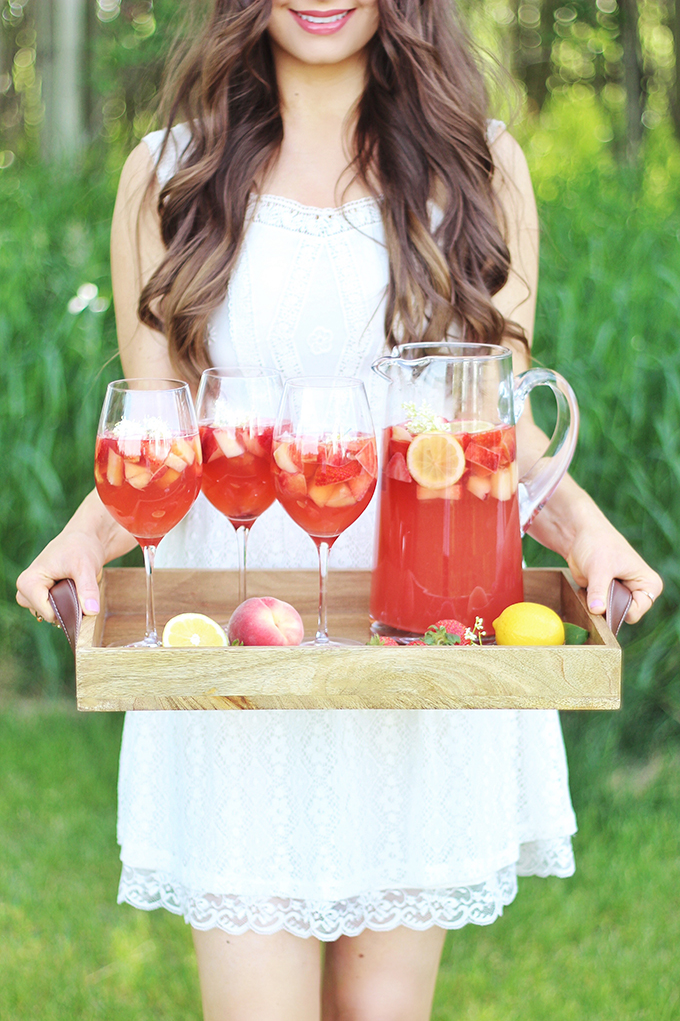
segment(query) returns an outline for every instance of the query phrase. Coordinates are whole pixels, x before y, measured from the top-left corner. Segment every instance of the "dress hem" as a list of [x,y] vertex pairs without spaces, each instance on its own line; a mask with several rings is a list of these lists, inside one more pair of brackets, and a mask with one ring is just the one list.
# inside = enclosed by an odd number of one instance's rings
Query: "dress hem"
[[518,860],[494,873],[480,883],[461,887],[384,889],[337,900],[310,900],[288,897],[249,897],[233,894],[213,894],[189,889],[169,874],[154,870],[136,869],[124,864],[117,901],[147,911],[163,908],[184,918],[186,923],[199,930],[218,928],[232,935],[252,931],[263,935],[285,931],[302,938],[314,937],[322,941],[333,941],[343,935],[355,936],[366,930],[389,931],[401,926],[420,932],[435,926],[445,929],[457,929],[469,924],[490,925],[517,896],[517,876],[568,877],[574,873],[572,841],[568,838],[525,846]]

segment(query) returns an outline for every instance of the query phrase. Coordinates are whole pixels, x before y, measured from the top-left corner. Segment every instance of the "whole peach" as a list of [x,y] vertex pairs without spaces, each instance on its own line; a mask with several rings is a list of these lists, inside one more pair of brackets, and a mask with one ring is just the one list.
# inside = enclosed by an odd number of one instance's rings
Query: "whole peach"
[[297,610],[290,604],[273,597],[253,597],[246,600],[235,609],[228,622],[228,635],[230,642],[241,641],[245,646],[286,645],[300,645],[304,631],[302,620]]

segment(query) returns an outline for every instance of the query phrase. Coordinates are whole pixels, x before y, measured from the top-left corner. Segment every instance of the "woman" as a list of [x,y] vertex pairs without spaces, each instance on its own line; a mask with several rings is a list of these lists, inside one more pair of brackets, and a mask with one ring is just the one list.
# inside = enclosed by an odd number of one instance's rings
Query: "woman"
[[[527,167],[516,143],[497,121],[487,123],[483,87],[470,45],[447,0],[356,0],[339,10],[327,0],[217,0],[205,31],[170,83],[168,122],[180,127],[147,137],[124,167],[113,223],[112,270],[121,357],[126,376],[182,376],[194,384],[206,365],[258,362],[284,372],[358,375],[366,381],[378,423],[381,393],[369,370],[372,360],[396,339],[439,339],[464,330],[468,339],[511,344],[517,372],[527,368],[537,282],[537,221]],[[143,908],[166,906],[192,923],[206,1019],[424,1019],[429,1016],[445,929],[493,921],[515,894],[517,874],[572,874],[571,837],[575,828],[556,713],[374,712],[129,713],[121,753],[119,832],[123,865],[120,898]],[[628,622],[638,621],[661,591],[661,581],[569,477],[537,519],[531,533],[564,556],[598,614],[614,575],[634,592]],[[97,574],[105,563],[134,545],[91,493],[63,531],[18,580],[18,602],[50,621],[47,590],[56,578],[73,576],[86,614],[98,612]],[[202,500],[160,547],[159,563],[176,566],[234,566],[228,525]],[[312,543],[274,506],[253,531],[248,558],[253,566],[314,567]],[[334,547],[334,566],[370,567],[371,523],[368,513]],[[524,468],[541,454],[547,442],[526,412],[518,428]]]

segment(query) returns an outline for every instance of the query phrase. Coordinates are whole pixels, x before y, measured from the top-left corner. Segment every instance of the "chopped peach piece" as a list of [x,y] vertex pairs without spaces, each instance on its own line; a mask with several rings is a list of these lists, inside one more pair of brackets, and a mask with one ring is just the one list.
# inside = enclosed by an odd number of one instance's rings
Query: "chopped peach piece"
[[348,480],[346,484],[348,485],[354,497],[357,502],[363,498],[373,482],[373,478],[365,472],[360,473],[362,474]]
[[181,457],[173,452],[168,454],[165,460],[165,464],[170,470],[174,470],[175,472],[180,473],[188,466],[186,461]]
[[171,467],[167,467],[164,471],[154,477],[154,482],[162,488],[164,488],[174,483],[178,479],[180,478],[181,472],[176,470]]
[[357,501],[347,483],[341,483],[328,487],[318,487],[323,489],[330,488],[335,490],[326,501],[326,506],[336,508],[345,507],[354,505]]
[[500,501],[504,502],[510,500],[517,490],[518,478],[517,462],[515,461],[506,468],[501,469],[494,474],[491,479],[491,495]]
[[230,458],[237,457],[243,454],[245,449],[242,443],[236,437],[234,430],[220,429],[215,429],[213,434],[217,442],[225,457]]
[[334,484],[324,485],[311,484],[308,488],[308,495],[317,506],[322,507],[326,506],[333,495],[336,488]]
[[427,501],[437,499],[441,499],[453,501],[461,500],[462,494],[462,486],[459,484],[455,484],[443,489],[435,490],[418,485],[416,492],[417,499],[421,501]]
[[242,434],[241,439],[247,451],[256,457],[263,458],[267,456],[267,451],[258,438],[257,434],[251,434],[245,431]]
[[128,484],[134,488],[139,490],[143,489],[148,485],[152,478],[152,472],[148,469],[142,467],[140,472],[132,477],[128,477],[127,480]]
[[106,476],[110,485],[118,487],[122,485],[124,478],[124,463],[123,459],[113,448],[109,448]]
[[410,443],[412,439],[412,436],[410,432],[402,426],[397,425],[392,427],[392,437],[394,441]]
[[470,492],[480,500],[486,500],[489,495],[491,488],[491,476],[484,477],[471,474],[467,481],[467,487]]
[[172,454],[182,459],[186,465],[192,465],[197,456],[193,444],[183,437],[179,436],[173,440],[171,448]]
[[302,464],[296,451],[291,444],[285,442],[278,445],[273,453],[274,459],[281,471],[293,474],[300,473]]
[[128,481],[131,479],[144,474],[151,474],[151,471],[148,467],[135,462],[125,461],[124,464],[124,469],[125,477]]
[[295,497],[303,497],[307,495],[307,483],[304,474],[300,472],[293,473],[283,472],[278,478],[278,484],[285,493]]

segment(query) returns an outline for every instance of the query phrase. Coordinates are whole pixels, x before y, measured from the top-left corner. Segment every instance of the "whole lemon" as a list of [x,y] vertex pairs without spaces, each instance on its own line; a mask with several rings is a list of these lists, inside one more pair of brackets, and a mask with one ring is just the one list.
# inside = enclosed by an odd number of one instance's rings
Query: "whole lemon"
[[493,623],[497,645],[507,646],[532,646],[563,645],[565,640],[565,632],[562,620],[553,610],[541,604],[529,602],[520,602],[508,606]]

